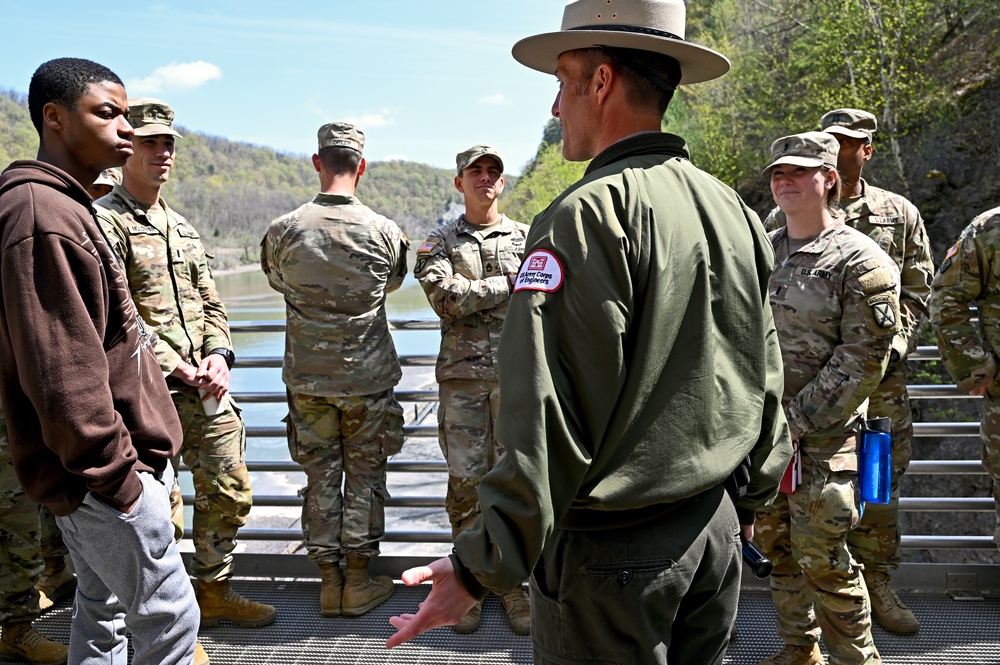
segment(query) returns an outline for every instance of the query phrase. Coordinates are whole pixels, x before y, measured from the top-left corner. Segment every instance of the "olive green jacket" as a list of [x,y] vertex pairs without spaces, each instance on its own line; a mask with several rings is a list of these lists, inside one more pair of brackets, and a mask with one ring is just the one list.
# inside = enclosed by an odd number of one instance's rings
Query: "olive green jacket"
[[496,432],[508,455],[483,479],[479,497],[482,514],[474,527],[457,537],[456,555],[482,585],[495,590],[509,589],[529,576],[549,534],[569,517],[642,509],[681,501],[721,484],[748,454],[752,461],[750,487],[740,507],[757,508],[772,499],[792,451],[781,404],[783,381],[780,353],[766,289],[774,254],[758,218],[729,187],[691,165],[681,138],[661,133],[643,133],[617,142],[592,160],[583,179],[559,196],[531,225],[521,270],[510,303],[499,352],[501,397]]

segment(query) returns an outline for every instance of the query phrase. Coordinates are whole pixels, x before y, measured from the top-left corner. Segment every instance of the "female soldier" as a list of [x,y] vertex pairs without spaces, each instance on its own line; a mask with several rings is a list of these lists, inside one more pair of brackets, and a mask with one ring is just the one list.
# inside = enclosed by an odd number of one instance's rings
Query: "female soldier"
[[776,264],[768,285],[783,360],[785,381],[783,404],[797,453],[786,479],[801,475],[794,493],[780,493],[774,504],[757,513],[755,543],[774,562],[771,584],[784,649],[759,665],[808,665],[824,663],[818,644],[821,631],[833,665],[881,663],[871,635],[870,603],[864,581],[846,546],[847,533],[859,523],[857,441],[869,394],[876,388],[884,372],[894,336],[899,330],[898,274],[890,258],[871,239],[841,223],[836,216],[838,140],[830,134],[812,132],[780,138],[771,146],[772,162],[765,170],[775,202],[787,216],[787,226],[770,234]]

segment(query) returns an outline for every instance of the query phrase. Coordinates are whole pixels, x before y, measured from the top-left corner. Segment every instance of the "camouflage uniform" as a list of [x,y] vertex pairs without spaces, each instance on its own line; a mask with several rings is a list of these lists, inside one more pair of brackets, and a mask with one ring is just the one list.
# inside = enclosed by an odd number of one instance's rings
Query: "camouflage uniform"
[[[320,193],[311,202],[273,221],[262,241],[261,266],[272,287],[284,295],[286,306],[286,345],[282,378],[288,389],[289,415],[289,447],[292,458],[302,464],[307,476],[302,517],[303,531],[310,558],[318,564],[333,564],[349,553],[369,558],[378,552],[378,542],[384,532],[384,507],[387,457],[399,451],[403,443],[402,412],[391,391],[402,375],[385,314],[385,295],[401,286],[405,273],[408,241],[395,223],[373,212],[353,196]],[[341,472],[346,476],[345,493],[341,494]]]
[[[1000,286],[996,258],[1000,243],[1000,206],[981,214],[963,231],[957,243],[949,249],[934,280],[930,303],[931,319],[945,366],[961,391],[968,392],[991,378],[995,379],[984,396],[981,435],[983,443],[982,463],[993,480],[993,493],[997,507],[997,522],[993,540],[1000,546],[1000,381],[997,377],[998,366],[997,351],[1000,347]],[[978,326],[976,312],[969,309],[972,304],[978,305]]]
[[[891,500],[889,504],[867,504],[861,524],[849,534],[848,543],[852,553],[865,567],[866,573],[886,572],[899,566],[898,500],[900,480],[910,463],[913,432],[912,413],[906,388],[908,377],[906,357],[916,346],[921,325],[927,320],[930,283],[934,272],[929,242],[920,213],[914,205],[902,196],[871,186],[862,179],[863,195],[857,198],[841,200],[840,207],[845,215],[845,223],[871,238],[888,254],[900,271],[902,328],[893,344],[895,351],[882,381],[870,397],[868,418],[887,417],[892,421],[892,461]],[[768,231],[784,226],[784,215],[776,208],[764,222]]]
[[[251,485],[245,462],[246,435],[239,409],[230,397],[220,415],[207,416],[197,389],[170,375],[182,360],[196,366],[214,349],[233,349],[225,309],[216,289],[206,253],[197,231],[161,199],[159,205],[146,210],[119,184],[111,193],[98,201],[98,215],[111,246],[124,263],[130,292],[143,320],[159,335],[154,350],[168,385],[185,434],[180,456],[192,471],[195,494],[192,529],[195,551],[192,562],[192,574],[201,581],[225,580],[234,572],[233,552],[237,530],[244,525],[251,506]],[[178,534],[183,533],[183,512],[174,505],[173,516]],[[173,492],[172,501],[179,501],[179,492]]]
[[528,227],[504,217],[489,227],[475,227],[463,217],[434,230],[418,250],[415,273],[434,311],[442,318],[442,339],[436,370],[440,394],[438,418],[440,447],[450,469],[446,506],[454,536],[471,526],[478,514],[478,487],[482,478],[502,456],[504,451],[493,434],[499,398],[497,375],[497,351],[510,293],[508,275],[515,275],[520,267]]
[[43,570],[43,560],[40,554],[39,544],[40,538],[39,507],[27,497],[16,476],[9,452],[6,423],[0,413],[0,572],[0,621],[31,621],[40,614],[38,591],[34,588]]
[[898,275],[889,258],[868,237],[837,223],[789,257],[785,229],[770,234],[777,262],[768,285],[786,375],[783,403],[789,425],[802,450],[802,481],[794,495],[781,494],[773,505],[757,512],[755,542],[774,564],[771,585],[781,636],[789,645],[808,646],[818,641],[821,631],[833,663],[880,663],[872,638],[869,598],[860,570],[847,547],[847,535],[858,523],[856,432],[863,415],[864,403],[877,386],[885,369],[894,335],[899,331]]

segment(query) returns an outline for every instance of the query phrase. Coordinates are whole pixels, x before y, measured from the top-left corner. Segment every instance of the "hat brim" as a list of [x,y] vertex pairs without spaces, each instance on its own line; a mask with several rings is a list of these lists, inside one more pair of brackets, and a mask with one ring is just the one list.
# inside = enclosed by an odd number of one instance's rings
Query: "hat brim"
[[493,159],[499,166],[501,173],[504,171],[504,165],[500,156],[494,153],[481,153],[483,154],[476,155],[474,159],[470,160],[466,163],[458,170],[457,175],[461,176],[463,171],[468,168],[480,159],[485,158]]
[[555,73],[560,55],[568,51],[603,46],[651,51],[672,57],[679,62],[682,74],[680,84],[689,84],[707,81],[721,77],[731,69],[731,63],[725,56],[711,49],[679,40],[651,35],[616,31],[594,30],[568,30],[531,36],[520,40],[512,47],[512,55],[520,63],[530,68],[549,74]]
[[155,124],[148,124],[134,130],[134,136],[139,137],[161,135],[171,135],[177,138],[183,138],[182,135],[172,128],[165,125]]
[[781,165],[801,166],[811,168],[817,168],[825,165],[830,166],[820,158],[804,157],[791,155],[782,157],[773,162],[762,171],[762,176],[767,177],[772,168]]
[[822,130],[825,132],[831,134],[839,134],[853,138],[866,139],[870,140],[872,137],[872,133],[862,130],[855,130],[842,126],[834,125]]

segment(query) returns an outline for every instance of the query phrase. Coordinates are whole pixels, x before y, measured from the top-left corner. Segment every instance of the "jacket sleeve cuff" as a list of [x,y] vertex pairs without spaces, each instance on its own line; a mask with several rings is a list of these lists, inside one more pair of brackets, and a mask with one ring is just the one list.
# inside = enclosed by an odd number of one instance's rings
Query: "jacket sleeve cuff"
[[123,513],[127,507],[131,507],[141,495],[143,490],[141,481],[135,471],[130,469],[119,487],[115,490],[113,494],[109,494],[102,492],[97,492],[101,500]]
[[961,380],[956,382],[957,387],[962,391],[967,393],[981,384],[985,381],[997,375],[997,363],[992,354],[986,354],[983,365],[975,369],[967,376]]
[[488,593],[488,589],[481,584],[469,568],[463,563],[454,550],[449,556],[460,584],[464,587],[466,591],[478,601],[483,599]]
[[747,508],[736,506],[736,511],[739,523],[742,526],[749,526],[754,524],[755,520],[755,510],[751,508]]

